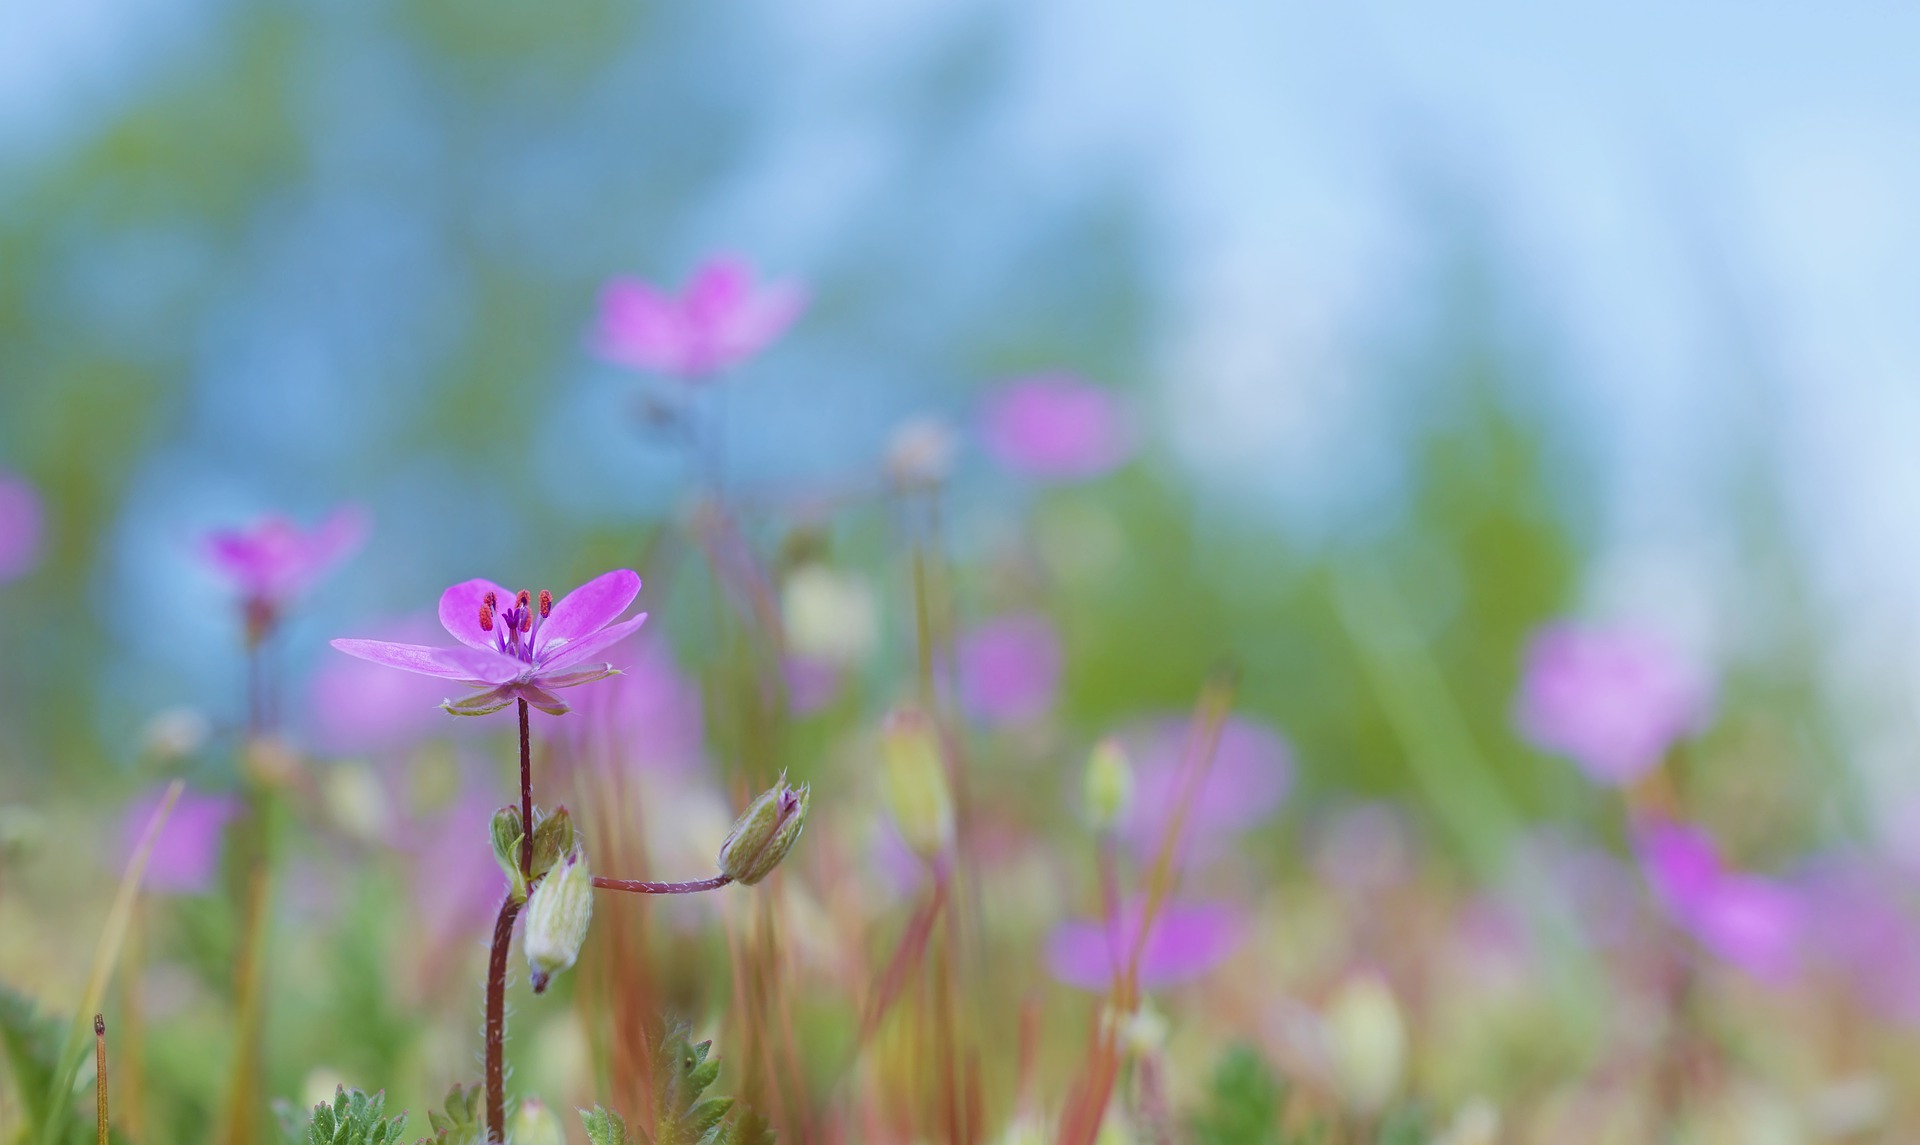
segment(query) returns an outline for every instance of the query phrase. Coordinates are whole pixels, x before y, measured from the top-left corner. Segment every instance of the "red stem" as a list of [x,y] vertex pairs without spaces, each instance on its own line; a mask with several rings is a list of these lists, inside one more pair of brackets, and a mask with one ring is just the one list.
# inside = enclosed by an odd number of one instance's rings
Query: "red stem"
[[502,904],[493,933],[487,985],[485,1025],[485,1078],[487,1101],[487,1141],[496,1143],[505,1142],[504,1052],[505,1022],[504,1008],[507,968],[514,925],[521,904],[509,893]]
[[533,835],[535,829],[531,788],[529,705],[522,697],[518,702],[519,736],[520,789],[523,831],[520,852],[520,863],[523,880],[530,885],[532,880]]
[[603,876],[594,876],[591,883],[595,888],[644,894],[688,894],[714,890],[733,882],[730,876],[722,874],[707,879],[683,882],[658,882],[615,879]]

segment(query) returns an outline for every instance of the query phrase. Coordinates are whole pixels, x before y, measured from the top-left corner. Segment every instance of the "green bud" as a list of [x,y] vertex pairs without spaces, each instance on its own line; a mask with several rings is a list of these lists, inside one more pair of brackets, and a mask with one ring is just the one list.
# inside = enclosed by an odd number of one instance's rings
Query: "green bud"
[[511,1121],[507,1138],[515,1145],[567,1145],[564,1125],[559,1115],[537,1098],[529,1097],[523,1101]]
[[882,734],[883,779],[887,802],[903,839],[921,856],[929,859],[943,851],[952,840],[954,828],[952,806],[939,741],[932,721],[916,708],[902,707],[888,716]]
[[810,802],[809,786],[804,784],[796,789],[788,786],[783,773],[774,786],[758,796],[736,822],[723,842],[718,859],[720,870],[738,883],[751,886],[761,881],[781,863],[801,834]]
[[496,862],[508,877],[512,893],[516,901],[524,902],[527,897],[527,886],[521,871],[519,856],[522,833],[520,809],[516,806],[503,806],[494,813],[490,828],[491,841]]
[[577,834],[570,813],[562,806],[547,814],[535,808],[536,822],[532,860],[532,876],[537,879],[543,876],[563,857],[573,851],[577,838]]
[[1090,823],[1097,832],[1111,832],[1129,810],[1133,796],[1134,784],[1130,760],[1117,741],[1110,738],[1101,741],[1092,752],[1083,776],[1083,800]]
[[584,850],[576,848],[535,887],[527,907],[523,944],[530,970],[530,982],[535,993],[543,993],[552,976],[572,967],[585,940],[592,914],[592,880]]

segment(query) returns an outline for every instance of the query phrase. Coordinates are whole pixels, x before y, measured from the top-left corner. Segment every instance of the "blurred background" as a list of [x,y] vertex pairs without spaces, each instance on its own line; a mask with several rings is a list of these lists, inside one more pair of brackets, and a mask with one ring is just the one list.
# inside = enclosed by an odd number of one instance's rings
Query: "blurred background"
[[[268,1098],[306,1099],[342,1078],[420,1112],[476,1069],[479,955],[499,875],[484,859],[485,813],[512,797],[508,716],[448,726],[440,682],[350,677],[328,638],[401,635],[432,644],[440,590],[472,575],[559,592],[613,566],[638,570],[651,619],[597,720],[535,717],[557,791],[645,877],[701,878],[734,809],[784,770],[813,784],[815,815],[790,869],[729,905],[605,905],[575,994],[516,1003],[516,1085],[562,1109],[642,1092],[647,1064],[621,1058],[620,1022],[672,1011],[717,1040],[723,1079],[794,1141],[1069,1137],[1094,993],[1076,993],[1059,927],[1099,909],[1080,775],[1094,743],[1117,734],[1148,793],[1164,729],[1214,681],[1235,712],[1197,806],[1251,758],[1177,893],[1233,910],[1233,939],[1170,987],[1117,1088],[1108,1129],[1144,1139],[1278,1140],[1318,1119],[1344,1141],[1404,1129],[1416,1140],[1899,1140],[1920,1121],[1909,1023],[1920,1019],[1920,795],[1913,723],[1920,543],[1906,526],[1920,481],[1920,294],[1918,13],[1886,6],[1413,4],[767,3],[83,0],[0,6],[0,557],[12,654],[0,662],[0,981],[70,1018],[126,857],[163,780],[184,776],[222,873],[142,897],[109,999],[136,1018],[134,1141],[243,1141],[269,1133]],[[1645,635],[1700,693],[1649,759],[1610,775],[1523,714],[1543,629]],[[603,287],[624,275],[674,289],[727,252],[807,298],[793,325],[716,381],[635,371],[605,351]],[[916,697],[939,715],[960,823],[959,906],[938,907],[874,780],[882,718]],[[345,506],[356,543],[282,601],[256,659],[271,718],[249,717],[248,613],[206,539],[280,514],[309,529]],[[1007,395],[1052,376],[1112,400],[1112,455],[1067,473],[996,444]],[[258,1108],[224,1117],[247,1027],[229,975],[247,927],[247,830],[276,836]],[[1694,824],[1792,911],[1665,883],[1646,824]],[[472,854],[480,906],[463,913],[429,877]],[[935,1049],[984,1061],[972,1099],[942,1087]],[[1590,933],[1589,883],[1605,883],[1630,935]],[[937,973],[909,941],[928,910],[950,956]],[[784,1053],[756,1048],[781,1000],[796,998]],[[1795,947],[1785,976],[1740,954]],[[1799,949],[1812,932],[1849,936],[1840,952]]]

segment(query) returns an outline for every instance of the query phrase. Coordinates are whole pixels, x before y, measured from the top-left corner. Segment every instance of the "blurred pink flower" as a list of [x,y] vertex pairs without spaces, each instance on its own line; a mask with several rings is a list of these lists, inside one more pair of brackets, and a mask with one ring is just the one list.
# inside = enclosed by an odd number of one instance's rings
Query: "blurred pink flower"
[[1089,384],[1069,374],[1046,374],[1008,382],[988,399],[981,429],[986,450],[1006,469],[1022,475],[1045,480],[1080,480],[1100,476],[1123,464],[1132,453],[1131,431],[1119,402],[1110,390]]
[[450,807],[408,832],[413,860],[412,891],[415,907],[414,919],[432,949],[452,941],[468,941],[474,933],[483,933],[507,891],[507,879],[496,862],[475,860],[485,853],[492,817],[500,805],[477,787],[464,790]]
[[1038,614],[1016,614],[995,619],[966,632],[959,640],[957,650],[960,701],[966,712],[989,725],[1024,721],[1044,713],[1052,706],[1059,684],[1063,657],[1060,640],[1050,621]]
[[779,337],[803,311],[807,302],[805,291],[791,283],[756,284],[752,267],[734,256],[717,256],[698,267],[678,297],[638,279],[623,277],[610,280],[600,293],[598,347],[603,358],[628,367],[672,375],[691,381],[706,379],[753,356]]
[[1779,984],[1793,977],[1800,963],[1798,940],[1808,919],[1806,902],[1797,890],[1785,882],[1727,870],[1712,838],[1696,826],[1651,819],[1635,826],[1635,847],[1644,874],[1666,915],[1716,956],[1769,983]]
[[1863,1009],[1910,1026],[1920,1025],[1920,915],[1906,879],[1891,866],[1854,856],[1827,856],[1810,863],[1794,880],[1810,915],[1804,934],[1812,955],[1852,992]]
[[360,659],[481,689],[476,694],[441,705],[456,715],[485,715],[521,699],[550,714],[563,714],[571,709],[552,691],[607,678],[616,671],[612,664],[589,660],[638,629],[648,616],[644,613],[615,622],[639,594],[642,580],[630,570],[614,570],[599,576],[555,602],[548,591],[515,593],[480,577],[449,587],[442,595],[438,611],[441,623],[465,648],[442,648],[355,638],[333,639],[332,647]]
[[[143,884],[150,891],[175,894],[198,894],[209,890],[217,872],[225,826],[241,812],[239,800],[231,795],[203,794],[184,790],[158,834]],[[164,797],[164,789],[154,789],[134,801],[122,815],[120,837],[122,862],[131,857]]]
[[360,546],[368,529],[364,513],[356,506],[343,506],[312,530],[304,530],[285,516],[267,516],[244,530],[218,530],[205,537],[203,550],[211,565],[240,591],[251,609],[260,608],[273,613]]
[[839,695],[843,681],[843,670],[833,662],[822,657],[795,655],[787,656],[783,665],[783,674],[788,696],[788,704],[795,715],[807,715],[819,711],[833,702]]
[[1627,784],[1659,764],[1674,743],[1703,726],[1711,701],[1707,684],[1661,640],[1645,632],[1555,623],[1538,630],[1529,644],[1515,720],[1523,736],[1539,749],[1571,758],[1594,782],[1610,785]]
[[[1167,902],[1160,906],[1141,952],[1138,983],[1149,990],[1195,980],[1223,963],[1243,941],[1247,928],[1241,911],[1223,904],[1187,904]],[[1144,904],[1137,901],[1126,903],[1110,927],[1097,920],[1074,920],[1057,924],[1047,943],[1047,963],[1054,977],[1072,986],[1098,991],[1107,989],[1127,963],[1140,932]]]
[[[445,697],[445,684],[426,676],[396,676],[384,666],[358,658],[328,657],[314,669],[310,681],[308,711],[316,749],[335,756],[402,751],[443,730],[446,721],[439,705]],[[436,625],[422,616],[373,627],[382,638],[409,641],[432,639]]]
[[698,770],[704,762],[703,698],[698,683],[679,669],[669,648],[659,641],[643,637],[630,648],[622,672],[583,694],[574,706],[576,718],[565,723],[562,733],[575,753],[620,768],[640,768],[684,773]]
[[23,479],[0,471],[0,584],[17,579],[31,571],[38,562],[42,539],[42,508],[40,499],[32,486]]
[[[1292,771],[1291,751],[1277,733],[1256,721],[1230,716],[1222,726],[1213,761],[1184,821],[1179,859],[1184,862],[1206,861],[1223,853],[1236,835],[1258,824],[1280,806],[1290,786]],[[1141,862],[1153,861],[1179,798],[1191,721],[1186,717],[1169,717],[1122,734],[1120,741],[1134,763],[1135,788],[1129,813],[1119,829]]]

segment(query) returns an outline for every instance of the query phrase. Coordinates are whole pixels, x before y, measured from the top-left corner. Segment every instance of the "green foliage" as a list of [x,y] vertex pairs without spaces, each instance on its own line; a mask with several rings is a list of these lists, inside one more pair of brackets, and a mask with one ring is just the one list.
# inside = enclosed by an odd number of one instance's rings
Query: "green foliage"
[[370,1096],[362,1091],[339,1086],[332,1104],[321,1103],[314,1106],[303,1134],[290,1134],[293,1140],[304,1145],[395,1145],[407,1121],[405,1112],[388,1119],[382,1116],[385,1100],[384,1092],[377,1092]]
[[1272,1072],[1257,1051],[1247,1045],[1228,1048],[1213,1071],[1206,1108],[1191,1120],[1192,1140],[1198,1145],[1283,1145],[1279,1118],[1285,1101],[1285,1085]]
[[768,1120],[753,1109],[742,1106],[732,1119],[728,1128],[727,1145],[774,1145],[776,1136]]
[[629,1145],[633,1140],[630,1136],[624,1120],[617,1114],[596,1105],[593,1109],[580,1111],[591,1145]]
[[1383,1118],[1377,1139],[1379,1145],[1422,1145],[1432,1139],[1433,1135],[1425,1106],[1409,1104],[1389,1111]]
[[7,987],[0,985],[0,1039],[20,1107],[24,1110],[28,1124],[37,1130],[48,1114],[48,1100],[58,1069],[60,1048],[65,1029],[65,1022],[39,1012],[30,1000]]
[[481,1116],[482,1086],[477,1084],[469,1088],[456,1083],[449,1090],[443,1110],[431,1110],[427,1116],[435,1134],[428,1140],[438,1145],[477,1145],[485,1140],[485,1131]]

